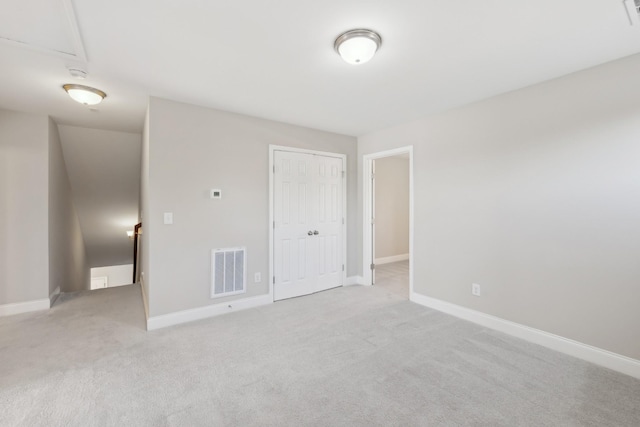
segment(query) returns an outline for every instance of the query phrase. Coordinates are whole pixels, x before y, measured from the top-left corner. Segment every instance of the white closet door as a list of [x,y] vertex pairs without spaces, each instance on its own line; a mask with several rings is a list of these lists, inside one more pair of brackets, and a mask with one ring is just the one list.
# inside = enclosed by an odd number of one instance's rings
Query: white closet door
[[342,285],[342,267],[343,263],[342,244],[343,216],[342,203],[343,199],[342,190],[342,159],[322,156],[314,156],[317,175],[316,176],[317,215],[314,230],[319,233],[315,236],[318,247],[317,265],[318,269],[317,275],[316,292]]
[[274,273],[275,277],[274,290],[274,299],[278,300],[310,294],[322,290],[342,285],[342,219],[343,215],[342,198],[342,159],[296,152],[274,151],[275,174],[274,179]]
[[277,300],[309,294],[315,292],[315,281],[314,262],[315,242],[313,234],[309,235],[309,231],[313,229],[312,163],[314,158],[306,154],[276,151],[275,156],[274,206],[274,220],[276,225],[274,232],[274,272],[276,280],[274,287],[274,299]]

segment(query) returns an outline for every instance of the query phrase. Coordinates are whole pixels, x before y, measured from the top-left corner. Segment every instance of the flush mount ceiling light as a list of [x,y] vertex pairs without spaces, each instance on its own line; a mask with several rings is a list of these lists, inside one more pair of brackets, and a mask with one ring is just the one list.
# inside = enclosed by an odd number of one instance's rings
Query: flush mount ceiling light
[[66,84],[62,86],[72,99],[82,104],[87,105],[95,105],[99,103],[107,96],[105,92],[94,88],[82,85],[74,84]]
[[347,63],[356,65],[365,63],[371,59],[380,47],[382,41],[380,35],[370,30],[364,29],[354,29],[346,32],[342,34],[335,40],[334,47],[336,51]]

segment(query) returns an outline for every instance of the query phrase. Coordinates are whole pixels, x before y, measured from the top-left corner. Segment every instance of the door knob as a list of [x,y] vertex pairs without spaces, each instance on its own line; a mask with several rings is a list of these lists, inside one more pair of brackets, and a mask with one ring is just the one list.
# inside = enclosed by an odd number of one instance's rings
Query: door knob
[[309,237],[310,236],[314,234],[311,230],[309,231],[308,232]]
[[316,230],[314,230],[313,235],[317,235],[320,233]]

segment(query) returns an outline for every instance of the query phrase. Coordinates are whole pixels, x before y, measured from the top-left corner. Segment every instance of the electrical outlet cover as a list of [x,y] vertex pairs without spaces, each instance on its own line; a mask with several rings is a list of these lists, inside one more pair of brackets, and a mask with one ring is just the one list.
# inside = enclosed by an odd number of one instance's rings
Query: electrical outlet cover
[[479,284],[474,283],[473,285],[472,283],[472,295],[476,296],[480,296],[481,294],[481,289]]

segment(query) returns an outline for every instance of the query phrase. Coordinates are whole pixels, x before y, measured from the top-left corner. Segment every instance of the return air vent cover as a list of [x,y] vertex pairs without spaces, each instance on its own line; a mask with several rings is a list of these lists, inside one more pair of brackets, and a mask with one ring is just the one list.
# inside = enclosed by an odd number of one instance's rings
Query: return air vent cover
[[627,10],[629,16],[630,24],[633,25],[640,25],[640,19],[639,17],[640,13],[640,0],[624,0],[624,4]]
[[211,290],[211,298],[233,295],[246,292],[246,248],[236,248],[216,249],[212,250],[212,267]]

